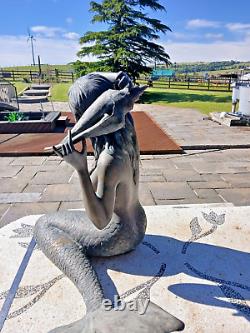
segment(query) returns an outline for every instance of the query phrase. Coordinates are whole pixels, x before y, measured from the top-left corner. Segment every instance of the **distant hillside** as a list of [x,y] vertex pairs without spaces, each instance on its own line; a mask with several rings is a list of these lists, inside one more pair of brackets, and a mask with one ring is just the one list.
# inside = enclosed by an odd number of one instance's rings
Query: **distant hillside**
[[[41,67],[43,71],[48,71],[57,69],[60,71],[68,71],[72,72],[73,70],[73,66],[69,64],[65,65],[54,65],[42,64]],[[39,71],[38,65],[34,66],[19,66],[3,67],[2,69],[0,64],[0,69],[8,71],[11,70],[23,70],[25,71],[30,70],[35,71]]]
[[[205,73],[209,73],[210,75],[214,75],[230,73],[238,73],[242,70],[250,67],[250,62],[228,61],[223,61],[219,62],[210,62],[180,63],[173,64],[168,68],[175,71],[177,75],[180,74],[198,75],[202,75]],[[73,65],[69,64],[63,65],[50,65],[44,64],[41,69],[46,72],[47,71],[58,69],[59,71],[63,71],[72,72],[74,71]],[[39,71],[38,66],[21,66],[5,67],[1,68],[1,63],[0,66],[0,70],[30,70]],[[160,68],[165,66],[156,66]]]
[[227,61],[222,61],[220,62],[211,62],[205,63],[201,62],[193,63],[181,63],[172,65],[171,68],[175,70],[177,75],[178,74],[196,74],[207,73],[214,74],[233,73],[237,73],[241,71],[243,69],[250,68],[250,60],[249,62]]

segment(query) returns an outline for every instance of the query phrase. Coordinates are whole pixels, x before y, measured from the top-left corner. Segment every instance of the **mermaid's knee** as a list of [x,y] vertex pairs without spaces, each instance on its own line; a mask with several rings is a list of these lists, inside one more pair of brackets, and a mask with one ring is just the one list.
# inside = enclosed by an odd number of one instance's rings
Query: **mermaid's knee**
[[40,217],[36,223],[33,230],[34,234],[35,239],[36,238],[40,238],[41,235],[45,233],[45,230],[48,229],[49,223],[49,222],[46,215],[45,215],[41,217]]
[[53,223],[47,215],[45,215],[40,218],[39,218],[34,227],[33,234],[34,232],[34,237],[37,242],[40,246],[44,243],[48,243],[51,238],[53,238],[53,231],[55,228],[54,224]]

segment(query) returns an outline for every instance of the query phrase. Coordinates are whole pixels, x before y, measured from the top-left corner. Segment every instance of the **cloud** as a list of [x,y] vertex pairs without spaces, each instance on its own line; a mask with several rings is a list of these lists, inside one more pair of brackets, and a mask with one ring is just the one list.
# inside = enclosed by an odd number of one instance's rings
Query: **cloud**
[[192,62],[201,61],[205,62],[214,61],[227,61],[225,60],[250,61],[250,44],[248,40],[240,42],[224,42],[202,43],[167,43],[163,44],[167,52],[170,56],[172,62]]
[[63,33],[63,37],[69,40],[79,40],[80,36],[78,33],[72,32],[68,32],[64,34]]
[[226,28],[231,31],[236,32],[246,32],[247,30],[250,31],[250,23],[228,23],[227,25],[226,23]]
[[169,36],[172,40],[172,38],[179,41],[181,40],[184,41],[193,40],[198,36],[195,34],[186,33],[176,32],[171,32],[171,34],[169,34]]
[[[69,40],[58,38],[42,38],[37,38],[34,44],[36,60],[38,55],[40,55],[42,63],[49,64],[65,64],[78,59],[76,55],[80,48],[80,46],[78,42],[74,40]],[[32,60],[30,43],[27,42],[27,36],[18,36],[0,35],[0,45],[4,45],[0,53],[0,63],[2,67],[7,66],[28,65],[32,63]],[[91,61],[94,59],[91,57],[86,57],[86,61]]]
[[190,29],[205,28],[217,28],[221,26],[221,23],[217,21],[211,21],[203,19],[193,19],[188,21],[186,27]]
[[41,25],[39,26],[35,26],[31,27],[31,31],[37,34],[37,35],[49,38],[55,37],[58,34],[64,33],[66,31],[62,28],[58,27],[50,27]]
[[37,37],[48,38],[63,38],[69,40],[77,40],[81,37],[80,36],[78,33],[74,32],[66,32],[68,31],[63,28],[59,27],[52,27],[40,25],[39,26],[35,26],[31,27],[31,31],[36,34]]
[[[236,42],[237,41],[217,41],[217,37],[220,38],[219,34],[211,34],[207,37],[211,38],[211,42],[198,43],[182,40],[171,42],[162,43],[170,57],[172,62],[216,61],[228,60],[249,61],[250,59],[250,35],[245,35],[244,40]],[[65,32],[58,36],[51,38],[41,37],[37,37],[34,44],[36,57],[40,54],[42,63],[55,64],[65,64],[78,59],[76,55],[80,48],[79,42],[75,39],[77,37],[75,33],[68,32],[69,36],[62,36],[68,34]],[[32,63],[31,48],[30,43],[27,42],[27,36],[18,36],[0,35],[0,45],[4,45],[0,53],[0,63],[2,67],[6,66],[25,65]],[[92,61],[96,59],[90,56],[83,59],[87,61]],[[178,37],[185,37],[183,36],[175,36]]]
[[223,39],[224,35],[223,33],[207,33],[206,35],[205,33],[205,38],[210,39],[216,40],[220,39],[219,40]]

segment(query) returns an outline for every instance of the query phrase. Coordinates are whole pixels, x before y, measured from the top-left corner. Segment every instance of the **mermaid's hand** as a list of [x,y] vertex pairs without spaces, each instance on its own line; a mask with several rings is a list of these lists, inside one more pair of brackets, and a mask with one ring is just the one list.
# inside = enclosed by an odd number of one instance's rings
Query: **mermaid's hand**
[[53,147],[54,152],[59,156],[63,158],[67,163],[71,165],[78,171],[87,170],[87,156],[86,143],[86,139],[82,140],[82,151],[80,152],[75,149],[73,144],[71,131],[69,129],[68,133],[68,137],[66,142],[60,145],[54,146]]

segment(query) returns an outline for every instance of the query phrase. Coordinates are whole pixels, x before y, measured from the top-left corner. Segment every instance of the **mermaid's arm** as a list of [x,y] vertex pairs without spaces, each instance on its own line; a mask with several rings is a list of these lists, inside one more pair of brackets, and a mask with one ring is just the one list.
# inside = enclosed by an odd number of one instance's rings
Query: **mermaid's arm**
[[[93,187],[88,170],[87,162],[86,147],[85,149],[85,154],[77,152],[74,148],[70,131],[69,131],[67,143],[63,145],[61,150],[54,147],[55,152],[75,168],[79,176],[81,186],[84,205],[87,214],[95,226],[99,229],[105,228],[111,220],[113,214],[116,190],[118,184],[119,172],[111,172],[111,169],[107,170],[107,168],[111,167],[112,157],[110,156],[107,157],[110,161],[106,161],[107,166],[103,166],[98,174],[98,188],[96,193]],[[112,177],[108,176],[112,174]]]

